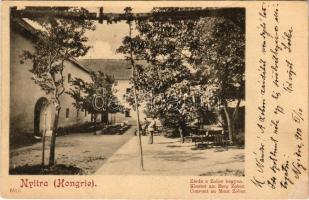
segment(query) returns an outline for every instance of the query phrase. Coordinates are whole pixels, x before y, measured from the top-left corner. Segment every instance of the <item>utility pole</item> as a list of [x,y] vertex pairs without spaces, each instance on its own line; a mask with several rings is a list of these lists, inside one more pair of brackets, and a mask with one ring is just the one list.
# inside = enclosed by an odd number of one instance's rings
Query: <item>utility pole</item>
[[[134,79],[135,75],[135,65],[133,57],[132,47],[132,43],[130,43],[130,57],[132,68],[133,86],[134,99],[135,103],[135,108],[137,116],[137,133],[139,141],[140,160],[140,166],[141,170],[144,170],[143,161],[143,156],[142,143],[141,139],[140,122],[139,113],[138,100],[136,91],[136,87]],[[130,21],[128,22],[129,26],[129,37],[132,38],[132,21]]]

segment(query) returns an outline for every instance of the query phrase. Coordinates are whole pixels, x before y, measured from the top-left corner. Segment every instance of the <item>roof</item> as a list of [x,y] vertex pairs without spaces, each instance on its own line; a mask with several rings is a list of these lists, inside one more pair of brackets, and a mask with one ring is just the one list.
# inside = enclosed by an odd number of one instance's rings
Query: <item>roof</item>
[[72,58],[70,59],[68,59],[68,61],[75,65],[75,66],[88,73],[89,73],[89,70],[78,62],[78,61]]
[[[40,35],[38,30],[33,27],[28,23],[24,20],[20,18],[11,17],[11,30],[14,30],[20,33],[25,37],[35,42]],[[69,58],[71,59],[67,59],[67,61],[71,62],[73,65],[86,72],[89,73],[89,70],[76,61],[74,58]]]
[[20,33],[27,38],[32,40],[36,40],[38,36],[38,30],[37,30],[24,20],[20,18],[17,18],[11,17],[10,21],[11,27],[10,31],[14,30]]
[[114,77],[117,80],[129,80],[131,76],[131,71],[129,62],[123,59],[80,59],[77,61],[88,69],[92,71],[102,71],[102,72]]

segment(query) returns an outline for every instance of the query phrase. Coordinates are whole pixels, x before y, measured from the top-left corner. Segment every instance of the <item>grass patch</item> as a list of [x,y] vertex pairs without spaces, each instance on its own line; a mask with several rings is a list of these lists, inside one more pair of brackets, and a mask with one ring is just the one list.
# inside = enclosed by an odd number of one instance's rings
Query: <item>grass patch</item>
[[34,138],[33,133],[10,133],[9,143],[10,147],[10,149],[13,149],[21,147],[28,146],[32,145],[42,140],[39,140]]
[[16,168],[8,170],[11,175],[56,175],[81,175],[86,173],[81,169],[77,167],[67,165],[59,164],[51,167],[39,165],[28,165],[20,166]]

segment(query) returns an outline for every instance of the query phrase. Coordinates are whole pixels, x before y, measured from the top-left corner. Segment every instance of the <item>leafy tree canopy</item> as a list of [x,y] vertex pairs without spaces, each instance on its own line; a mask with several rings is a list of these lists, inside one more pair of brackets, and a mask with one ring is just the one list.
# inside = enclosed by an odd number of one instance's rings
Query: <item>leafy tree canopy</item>
[[[157,114],[164,113],[161,117],[168,116],[168,113],[178,113],[178,119],[190,119],[189,115],[196,113],[196,106],[191,98],[191,103],[184,101],[185,96],[192,95],[192,90],[207,98],[209,102],[213,101],[212,96],[216,96],[221,100],[216,102],[225,104],[229,101],[244,99],[244,70],[245,72],[244,59],[245,39],[243,29],[227,18],[219,17],[207,17],[188,20],[175,20],[155,21],[150,19],[137,21],[135,27],[138,33],[133,37],[124,37],[123,44],[117,51],[129,55],[131,51],[134,60],[145,60],[148,64],[140,64],[136,65],[136,74],[132,80],[135,84],[140,98],[147,104],[148,112],[152,112]],[[179,10],[179,8],[155,8],[153,12],[162,12],[174,10]],[[178,102],[175,110],[174,102]],[[130,55],[126,58],[130,60]]]
[[115,97],[116,90],[114,87],[117,83],[113,76],[110,76],[100,71],[96,72],[90,72],[91,78],[91,82],[87,82],[79,78],[74,78],[71,82],[72,87],[67,93],[76,101],[72,104],[78,109],[84,109],[93,114],[105,112],[118,112],[123,110],[123,106],[120,105],[116,96]]
[[[34,45],[34,51],[25,50],[21,56],[22,58],[22,62],[26,60],[31,60],[33,64],[32,68],[30,71],[33,75],[33,79],[41,88],[46,94],[51,95],[51,99],[55,104],[60,104],[58,98],[64,93],[65,89],[64,85],[65,77],[63,76],[64,64],[65,60],[72,59],[85,55],[91,47],[85,44],[89,40],[85,35],[86,30],[95,30],[94,22],[79,20],[81,21],[59,18],[52,18],[48,16],[39,19],[35,19],[35,22],[39,25],[40,29],[37,30],[37,34],[36,41]],[[81,14],[89,12],[83,8],[70,8],[54,7],[49,9],[60,10],[63,12],[75,12]]]

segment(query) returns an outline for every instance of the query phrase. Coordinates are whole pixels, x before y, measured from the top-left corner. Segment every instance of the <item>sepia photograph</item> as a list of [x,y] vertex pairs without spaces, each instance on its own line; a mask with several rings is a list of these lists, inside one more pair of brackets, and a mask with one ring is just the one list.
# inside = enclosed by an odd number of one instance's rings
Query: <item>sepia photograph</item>
[[245,116],[246,110],[245,91],[246,9],[242,7],[129,7],[122,6],[88,7],[50,7],[22,6],[10,7],[9,76],[10,80],[9,103],[9,175],[152,175],[175,176],[218,176],[241,177],[245,176]]

